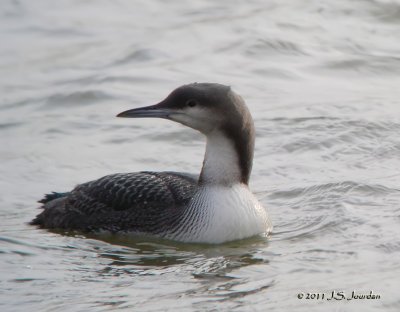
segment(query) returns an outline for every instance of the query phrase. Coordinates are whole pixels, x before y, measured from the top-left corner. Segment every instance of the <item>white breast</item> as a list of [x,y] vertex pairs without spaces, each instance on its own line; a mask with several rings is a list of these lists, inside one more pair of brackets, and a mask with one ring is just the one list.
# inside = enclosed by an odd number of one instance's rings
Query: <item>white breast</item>
[[232,186],[207,186],[200,189],[192,199],[186,212],[182,224],[179,228],[170,238],[186,242],[221,243],[245,238],[260,234],[267,233],[272,230],[272,226],[266,211],[245,184],[236,184]]

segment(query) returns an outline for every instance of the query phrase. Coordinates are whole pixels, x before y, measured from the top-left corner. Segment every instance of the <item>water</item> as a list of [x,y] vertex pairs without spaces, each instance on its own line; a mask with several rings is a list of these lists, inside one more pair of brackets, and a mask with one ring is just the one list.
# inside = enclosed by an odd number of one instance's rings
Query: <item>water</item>
[[[400,307],[400,156],[400,56],[400,2],[387,0],[327,1],[194,1],[184,4],[180,1],[53,1],[3,0],[0,5],[0,221],[0,311],[8,311],[377,311],[399,311]],[[162,241],[141,239],[126,240],[52,233],[26,225],[38,212],[36,201],[49,191],[68,191],[76,184],[112,173],[153,169],[199,172],[204,151],[204,137],[189,129],[164,120],[125,120],[114,118],[117,113],[130,108],[156,103],[178,85],[196,81],[218,82],[230,85],[245,98],[254,117],[257,130],[256,150],[251,187],[270,212],[275,228],[270,239],[258,238],[216,246],[180,244]],[[350,296],[353,289],[358,293],[374,293],[382,297],[374,300],[326,300],[334,290]],[[306,299],[307,293],[326,294],[325,300]]]

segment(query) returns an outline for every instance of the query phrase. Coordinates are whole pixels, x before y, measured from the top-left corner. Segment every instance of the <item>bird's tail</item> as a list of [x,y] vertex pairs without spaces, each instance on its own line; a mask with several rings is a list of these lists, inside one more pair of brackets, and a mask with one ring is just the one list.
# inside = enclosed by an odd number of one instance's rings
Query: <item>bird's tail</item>
[[55,199],[56,199],[67,196],[70,193],[68,192],[61,193],[59,192],[53,192],[50,194],[45,194],[44,198],[43,198],[37,202],[40,203],[44,204],[49,202]]

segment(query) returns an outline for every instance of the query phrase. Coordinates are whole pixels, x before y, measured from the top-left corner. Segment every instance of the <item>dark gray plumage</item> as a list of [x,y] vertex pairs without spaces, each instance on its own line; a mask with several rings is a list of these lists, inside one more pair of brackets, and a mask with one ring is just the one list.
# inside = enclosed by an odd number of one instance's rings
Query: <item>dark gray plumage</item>
[[113,233],[117,232],[132,231],[157,233],[166,228],[174,228],[179,222],[183,210],[195,191],[198,179],[191,175],[172,172],[137,172],[135,173],[128,173],[112,174],[96,180],[79,185],[69,193],[63,193],[59,196],[55,195],[47,195],[51,198],[42,200],[44,211],[33,220],[32,224],[41,226],[45,228],[62,228],[71,230],[94,231],[105,230]]

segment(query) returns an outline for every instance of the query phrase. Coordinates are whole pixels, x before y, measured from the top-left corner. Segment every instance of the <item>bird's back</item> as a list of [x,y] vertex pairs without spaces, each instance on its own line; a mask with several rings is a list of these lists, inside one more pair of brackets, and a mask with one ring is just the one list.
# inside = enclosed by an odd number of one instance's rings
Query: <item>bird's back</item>
[[166,230],[171,231],[179,225],[188,202],[192,197],[197,187],[197,177],[192,175],[172,172],[138,172],[134,173],[122,173],[109,175],[96,180],[79,185],[69,193],[55,193],[48,195],[41,201],[44,211],[31,222],[45,228],[72,230],[78,230],[88,232],[94,231],[125,232],[142,232],[162,235]]

